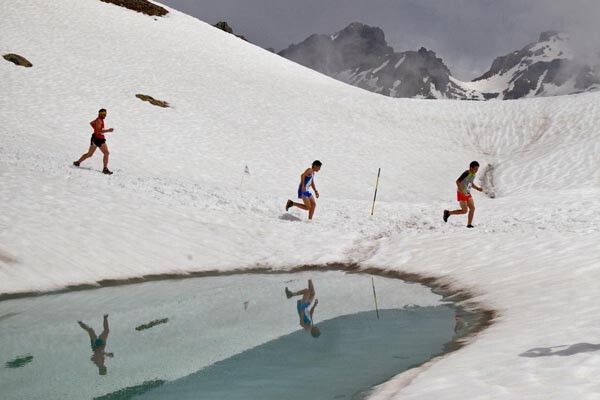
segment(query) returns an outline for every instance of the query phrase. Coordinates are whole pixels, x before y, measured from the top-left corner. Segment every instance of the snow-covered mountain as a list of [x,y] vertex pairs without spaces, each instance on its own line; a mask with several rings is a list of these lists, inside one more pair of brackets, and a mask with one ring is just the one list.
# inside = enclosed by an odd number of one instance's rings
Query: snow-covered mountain
[[486,97],[492,97],[502,99],[516,99],[526,97],[564,95],[596,90],[600,88],[600,65],[587,65],[578,61],[572,52],[569,36],[563,33],[549,31],[541,34],[538,41],[530,44],[521,49],[495,59],[489,71],[474,80],[472,84],[461,85],[486,93]]
[[281,51],[279,55],[339,80],[361,88],[392,97],[431,98],[450,98],[455,99],[478,98],[479,94],[460,86],[460,82],[451,79],[450,70],[434,52],[423,48],[416,51],[395,52],[387,43],[383,31],[377,27],[373,27],[360,23],[353,23],[334,35],[312,35],[300,44],[293,45]]
[[489,71],[471,82],[465,82],[453,77],[450,70],[433,51],[422,48],[417,51],[396,52],[387,44],[382,29],[359,23],[353,23],[334,35],[312,35],[301,43],[280,51],[280,55],[339,80],[374,92],[393,97],[465,99],[470,100],[503,99],[571,94],[600,89],[600,66],[590,66],[576,61],[571,53],[568,35],[554,32],[542,32],[538,42],[532,43],[522,49],[496,59]]

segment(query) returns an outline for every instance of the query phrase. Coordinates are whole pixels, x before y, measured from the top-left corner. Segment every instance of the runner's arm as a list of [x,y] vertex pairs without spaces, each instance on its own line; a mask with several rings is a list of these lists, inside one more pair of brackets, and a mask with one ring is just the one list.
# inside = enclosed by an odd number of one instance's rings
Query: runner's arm
[[476,185],[473,183],[472,186],[473,187],[477,190],[481,192],[483,191],[482,187],[480,187]]
[[94,134],[100,134],[109,133],[114,131],[114,129],[112,128],[101,130],[99,126],[99,121],[97,120],[95,120],[91,122],[90,123],[94,131]]
[[318,299],[315,299],[315,300],[314,304],[310,310],[310,312],[311,322],[313,319],[313,315],[315,310],[318,303]]
[[304,322],[305,311],[304,309],[299,313],[300,320],[299,322],[301,327],[306,328],[310,326]]

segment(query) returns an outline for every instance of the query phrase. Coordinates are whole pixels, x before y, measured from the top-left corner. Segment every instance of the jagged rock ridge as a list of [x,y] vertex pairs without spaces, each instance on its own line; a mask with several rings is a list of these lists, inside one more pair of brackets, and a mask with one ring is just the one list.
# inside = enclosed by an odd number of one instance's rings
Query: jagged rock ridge
[[522,49],[495,59],[489,71],[472,81],[479,82],[481,87],[491,87],[496,86],[499,98],[506,99],[516,99],[524,97],[570,94],[593,90],[600,88],[600,66],[590,66],[578,61],[571,53],[569,37],[564,33],[549,31],[540,34],[538,42],[529,44]]
[[147,0],[99,0],[103,2],[114,4],[118,6],[130,9],[147,15],[154,16],[163,16],[168,14],[168,10]]
[[300,44],[290,46],[278,54],[282,56],[342,81],[371,91],[393,97],[450,98],[473,98],[472,91],[466,90],[451,81],[449,70],[440,58],[432,51],[422,48],[417,51],[396,52],[386,42],[384,33],[379,27],[372,27],[359,23],[353,23],[334,35],[312,35]]
[[374,92],[393,97],[464,99],[470,100],[513,99],[525,97],[571,94],[600,88],[600,67],[585,65],[574,60],[569,49],[569,41],[566,35],[551,31],[542,33],[538,42],[532,43],[519,50],[495,59],[489,71],[471,82],[464,82],[453,77],[449,69],[433,51],[422,48],[417,51],[396,52],[386,42],[384,33],[380,28],[358,23],[353,23],[334,35],[312,35],[302,42],[281,51],[279,55],[339,80]]

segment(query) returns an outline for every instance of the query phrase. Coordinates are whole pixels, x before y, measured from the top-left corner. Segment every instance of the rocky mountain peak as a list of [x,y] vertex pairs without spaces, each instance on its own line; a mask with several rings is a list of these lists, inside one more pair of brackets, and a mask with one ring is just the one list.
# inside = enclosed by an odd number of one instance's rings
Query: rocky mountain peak
[[393,53],[393,49],[387,45],[383,31],[379,28],[355,22],[349,25],[340,31],[332,35],[314,34],[299,44],[293,45],[281,51],[279,55],[326,74],[334,74],[344,70],[372,64],[387,54]]
[[539,41],[531,43],[520,49],[496,58],[489,71],[470,82],[463,82],[452,77],[449,69],[434,51],[422,47],[415,51],[396,52],[387,43],[382,29],[358,22],[354,22],[332,35],[315,34],[298,44],[281,51],[279,55],[339,80],[374,92],[393,97],[443,98],[477,100],[494,99],[514,99],[523,97],[542,96],[577,93],[583,91],[600,89],[600,67],[574,61],[569,45],[569,35],[556,31],[545,31],[540,34]]
[[563,32],[551,31],[541,32],[538,42],[532,43],[521,49],[495,59],[489,71],[477,78],[473,82],[481,81],[482,86],[496,87],[499,99],[516,99],[524,97],[559,95],[576,93],[600,88],[600,68],[584,64],[573,57],[569,35]]
[[563,39],[560,32],[551,30],[549,31],[541,32],[538,42],[543,42],[550,41],[553,39],[563,40]]
[[339,80],[375,92],[394,97],[408,97],[437,98],[441,97],[462,98],[464,91],[454,85],[450,79],[450,71],[436,53],[423,47],[416,51],[397,53],[387,43],[382,29],[357,22],[354,22],[333,35],[312,35],[300,44],[293,45],[279,53],[280,55]]
[[387,43],[385,39],[385,35],[382,29],[378,27],[373,27],[357,22],[353,22],[345,28],[334,35],[333,38],[334,42],[341,43],[349,42],[357,45],[364,49],[365,52],[383,54],[393,52],[393,50]]

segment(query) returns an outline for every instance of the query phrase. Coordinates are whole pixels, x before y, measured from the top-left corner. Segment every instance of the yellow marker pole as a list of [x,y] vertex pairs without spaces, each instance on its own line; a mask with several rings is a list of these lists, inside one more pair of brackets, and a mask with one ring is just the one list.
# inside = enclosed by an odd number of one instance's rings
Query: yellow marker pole
[[374,208],[377,194],[378,185],[380,174],[381,168],[379,168],[377,177],[375,190],[374,194],[374,198],[372,206],[371,214],[372,216],[374,212]]

